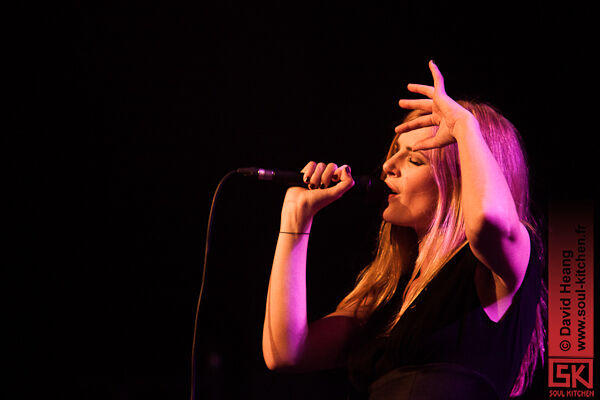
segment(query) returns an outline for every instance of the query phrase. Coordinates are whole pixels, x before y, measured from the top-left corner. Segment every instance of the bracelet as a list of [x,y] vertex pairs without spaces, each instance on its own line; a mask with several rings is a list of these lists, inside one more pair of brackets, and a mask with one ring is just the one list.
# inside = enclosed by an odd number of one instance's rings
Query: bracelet
[[279,233],[287,234],[298,235],[308,235],[311,233],[309,232],[306,233],[302,232],[290,232],[280,231]]

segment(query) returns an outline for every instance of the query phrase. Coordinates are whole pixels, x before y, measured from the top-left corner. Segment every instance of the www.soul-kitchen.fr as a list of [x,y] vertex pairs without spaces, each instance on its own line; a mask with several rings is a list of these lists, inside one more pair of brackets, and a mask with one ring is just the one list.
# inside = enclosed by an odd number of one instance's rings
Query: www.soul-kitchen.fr
[[[577,351],[584,351],[586,348],[586,306],[587,302],[586,283],[586,226],[579,224],[575,231],[577,234],[577,254],[574,260],[575,254],[573,250],[562,250],[562,283],[560,283],[560,295],[566,295],[560,298],[561,321],[560,336],[571,336],[572,320],[573,311],[571,307],[576,306],[577,326]],[[575,297],[571,296],[574,291]]]

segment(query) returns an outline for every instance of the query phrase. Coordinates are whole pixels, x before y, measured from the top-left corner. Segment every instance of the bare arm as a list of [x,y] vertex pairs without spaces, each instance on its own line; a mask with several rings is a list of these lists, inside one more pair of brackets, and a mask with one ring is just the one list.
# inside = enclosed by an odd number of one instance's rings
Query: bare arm
[[343,352],[349,339],[356,328],[356,324],[350,312],[342,312],[334,313],[309,325],[307,319],[306,292],[306,259],[310,228],[315,214],[321,209],[343,195],[354,183],[346,166],[338,168],[334,163],[329,165],[310,163],[303,170],[313,186],[318,188],[322,182],[328,187],[332,181],[340,180],[337,185],[323,189],[308,190],[298,187],[290,188],[286,194],[281,217],[281,232],[279,236],[275,252],[267,297],[262,343],[264,359],[269,369],[301,371],[330,368],[338,366],[343,358]]
[[449,97],[445,92],[443,77],[435,64],[431,61],[429,65],[434,81],[434,87],[423,85],[409,84],[409,90],[429,97],[429,99],[411,100],[400,100],[400,106],[404,108],[420,109],[431,113],[396,127],[397,132],[430,126],[436,126],[437,130],[433,136],[413,146],[414,151],[444,146],[457,141],[459,151],[462,191],[462,204],[467,238],[471,248],[480,261],[492,271],[497,282],[504,286],[503,292],[514,292],[521,284],[528,264],[530,248],[528,232],[520,221],[513,198],[505,178],[482,135],[477,121],[473,115]]
[[497,275],[501,278],[507,290],[511,293],[519,287],[525,274],[529,258],[530,242],[527,230],[520,221],[510,189],[495,159],[481,135],[477,121],[473,117],[459,122],[455,127],[461,165],[463,210],[465,221],[466,235],[474,254]]

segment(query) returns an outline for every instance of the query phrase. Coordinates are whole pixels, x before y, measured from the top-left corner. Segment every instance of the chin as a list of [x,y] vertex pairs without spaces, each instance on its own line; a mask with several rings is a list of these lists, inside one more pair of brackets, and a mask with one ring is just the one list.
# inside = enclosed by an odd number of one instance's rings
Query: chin
[[398,210],[394,210],[397,212],[393,212],[393,210],[389,210],[389,207],[383,210],[382,219],[386,222],[391,224],[395,226],[409,228],[416,231],[416,225],[414,220],[405,218],[408,216],[404,213],[398,212]]
[[389,222],[391,223],[390,217],[389,213],[388,208],[385,208],[382,213],[382,218],[385,222]]
[[395,215],[387,209],[385,209],[382,214],[382,219],[386,222],[393,224],[391,225],[402,226],[407,226],[407,224],[400,217],[399,219],[397,215]]

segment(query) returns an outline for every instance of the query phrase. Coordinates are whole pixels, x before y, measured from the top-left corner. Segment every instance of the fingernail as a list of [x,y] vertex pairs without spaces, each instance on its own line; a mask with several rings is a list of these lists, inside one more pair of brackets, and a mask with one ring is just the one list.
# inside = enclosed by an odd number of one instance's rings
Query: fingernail
[[325,185],[326,184],[322,183],[321,182],[320,189],[324,189],[325,187]]
[[309,178],[307,177],[304,178],[304,183],[308,184],[309,182]]
[[310,189],[315,189],[316,187],[316,185],[312,183],[310,183],[309,186]]
[[338,181],[339,179],[340,178],[336,175],[333,175],[332,177],[332,181]]
[[345,169],[346,173],[349,175],[351,174],[351,170],[349,166],[346,166]]

